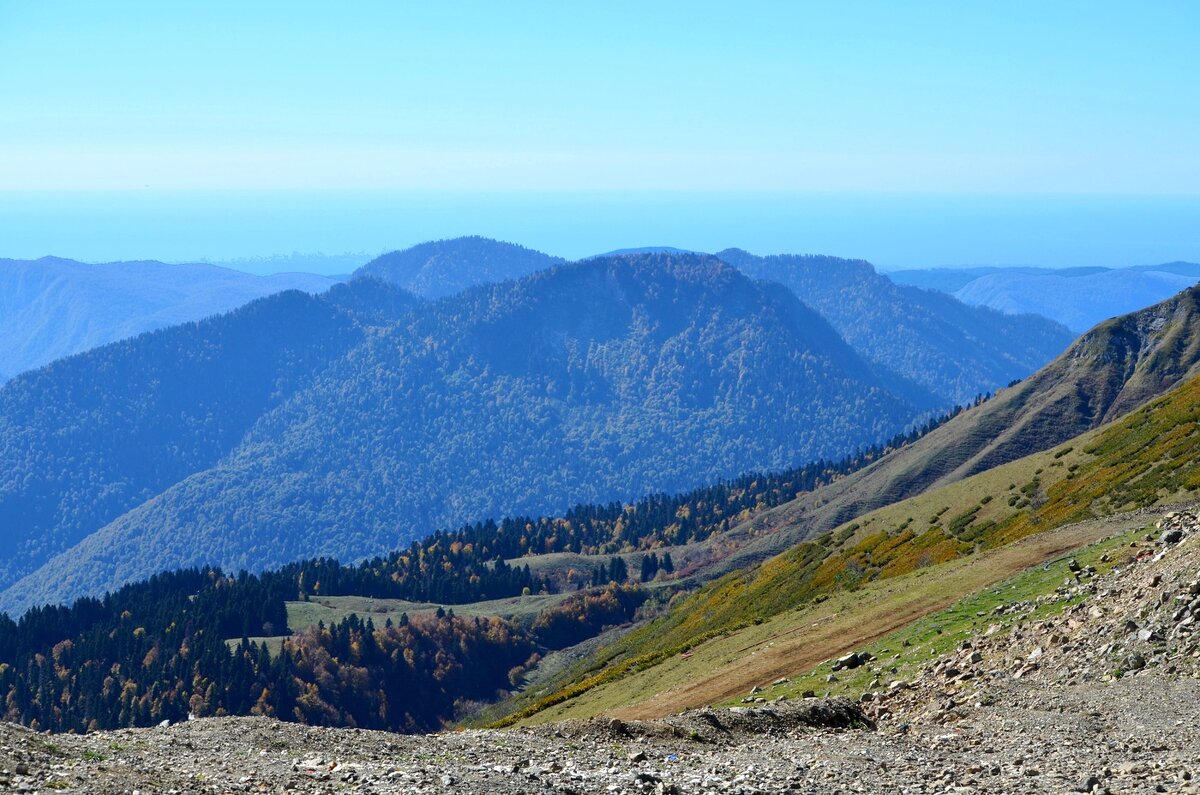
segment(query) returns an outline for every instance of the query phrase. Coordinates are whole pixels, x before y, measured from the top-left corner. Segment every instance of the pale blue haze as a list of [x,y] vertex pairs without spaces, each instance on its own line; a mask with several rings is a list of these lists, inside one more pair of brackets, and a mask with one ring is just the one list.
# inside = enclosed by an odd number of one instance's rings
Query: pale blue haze
[[734,246],[758,253],[821,253],[869,260],[884,269],[964,264],[1122,267],[1180,260],[1200,261],[1200,197],[992,196],[640,192],[599,193],[145,192],[0,194],[0,244],[8,257],[34,258],[50,252],[91,262],[148,257],[174,261],[204,259],[216,261],[294,252],[363,252],[365,257],[427,240],[478,234],[512,241],[568,259],[627,247],[661,244],[711,252]]
[[50,253],[87,259],[237,257],[303,251],[375,251],[451,234],[484,233],[569,256],[641,244],[806,251],[868,257],[888,267],[989,262],[1055,265],[1117,265],[1199,257],[1200,134],[1199,5],[1185,2],[839,3],[403,3],[63,2],[0,2],[0,256],[29,257]]

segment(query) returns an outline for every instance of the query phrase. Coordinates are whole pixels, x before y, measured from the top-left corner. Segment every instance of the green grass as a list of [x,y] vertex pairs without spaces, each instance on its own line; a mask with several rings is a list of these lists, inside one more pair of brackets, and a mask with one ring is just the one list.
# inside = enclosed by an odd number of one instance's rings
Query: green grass
[[[883,686],[894,680],[908,681],[914,678],[931,660],[951,652],[963,642],[997,624],[1005,631],[1017,622],[1036,621],[1062,612],[1080,601],[1080,596],[1037,602],[1039,598],[1051,595],[1072,575],[1067,563],[1073,558],[1082,566],[1094,566],[1101,575],[1132,558],[1127,545],[1147,532],[1145,528],[1137,528],[1099,542],[1045,565],[1032,567],[996,585],[967,596],[950,608],[922,618],[900,630],[861,648],[878,658],[869,665],[835,673],[835,683],[826,679],[832,672],[832,659],[802,674],[791,676],[788,684],[767,688],[762,696],[797,698],[808,690],[823,695],[857,697],[870,689],[871,681],[879,677]],[[1017,614],[994,615],[996,607],[1021,602],[1036,603],[1033,611]],[[731,699],[728,704],[738,703],[738,699]],[[1101,560],[1107,553],[1109,560]]]
[[521,596],[457,605],[448,605],[392,599],[381,599],[355,596],[314,597],[309,601],[287,601],[288,625],[294,629],[313,626],[322,621],[327,625],[339,622],[353,614],[364,620],[370,617],[376,625],[382,626],[387,620],[398,621],[402,614],[412,615],[435,612],[439,607],[462,616],[496,616],[529,622],[542,610],[558,605],[571,594],[565,593]]
[[[268,653],[272,656],[277,656],[282,649],[284,642],[289,636],[255,636],[247,638],[248,640],[261,646],[266,646]],[[226,639],[225,644],[232,650],[236,650],[242,641],[239,637],[235,639]]]
[[[353,614],[364,621],[369,618],[381,628],[389,619],[396,623],[404,613],[410,616],[434,612],[440,607],[461,616],[499,616],[528,624],[544,609],[555,606],[568,597],[568,593],[521,596],[460,605],[447,605],[392,599],[380,599],[356,596],[313,597],[310,601],[291,601],[286,603],[289,627],[297,631],[322,623],[328,625],[339,623]],[[278,655],[287,636],[250,637],[253,642],[266,646],[271,655]],[[232,649],[237,647],[241,639],[226,639],[226,644]]]

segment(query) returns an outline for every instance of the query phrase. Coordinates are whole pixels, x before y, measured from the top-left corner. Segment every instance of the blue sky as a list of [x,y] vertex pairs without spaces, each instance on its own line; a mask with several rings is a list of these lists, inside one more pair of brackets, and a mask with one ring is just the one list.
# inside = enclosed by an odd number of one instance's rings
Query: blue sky
[[513,191],[650,190],[953,193],[1194,194],[1200,181],[1200,4],[1181,2],[726,3],[398,2],[308,3],[0,2],[0,190],[129,189],[343,189]]
[[0,257],[68,256],[85,260],[238,258],[300,252],[379,252],[434,238],[480,233],[572,257],[639,244],[865,257],[885,268],[967,264],[1124,265],[1200,258],[1200,4],[1188,2],[737,2],[228,2],[0,1]]

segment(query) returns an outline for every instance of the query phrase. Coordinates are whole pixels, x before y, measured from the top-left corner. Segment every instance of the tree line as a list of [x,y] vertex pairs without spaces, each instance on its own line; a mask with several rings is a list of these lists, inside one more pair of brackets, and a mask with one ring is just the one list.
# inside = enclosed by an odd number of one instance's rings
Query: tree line
[[[312,724],[417,731],[435,729],[452,718],[465,702],[492,699],[515,684],[540,650],[563,648],[633,619],[647,597],[638,584],[675,571],[669,546],[702,539],[810,488],[870,463],[888,450],[936,427],[934,423],[836,463],[820,462],[773,475],[756,474],[675,496],[656,495],[628,505],[581,506],[558,518],[507,519],[434,534],[404,550],[353,565],[322,557],[258,574],[228,574],[210,566],[163,573],[98,598],[80,598],[70,605],[35,607],[16,620],[0,613],[0,693],[3,718],[42,730],[77,731],[148,725],[195,716],[260,714]],[[591,586],[544,611],[527,628],[499,618],[462,618],[443,611],[379,626],[354,616],[328,626],[289,628],[286,602],[314,597],[353,595],[454,605],[563,589],[561,585],[512,560],[539,553],[567,551],[593,555],[642,550],[634,568],[615,555],[596,567]],[[283,636],[273,647],[252,637]]]

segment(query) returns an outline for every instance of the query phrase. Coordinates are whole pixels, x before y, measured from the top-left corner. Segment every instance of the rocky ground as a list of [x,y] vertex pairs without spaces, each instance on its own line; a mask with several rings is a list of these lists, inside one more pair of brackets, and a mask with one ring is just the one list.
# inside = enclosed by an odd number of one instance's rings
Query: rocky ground
[[727,710],[696,710],[658,721],[625,722],[600,719],[509,731],[465,731],[418,737],[352,730],[315,729],[263,719],[209,719],[153,729],[104,732],[83,736],[51,736],[0,725],[0,791],[68,791],[97,793],[366,792],[608,793],[613,792],[876,792],[925,793],[1200,792],[1200,561],[1200,523],[1188,513],[1168,516],[1161,531],[1136,543],[1133,560],[1102,576],[1081,568],[1048,599],[1068,607],[1050,618],[1019,620],[1038,606],[1026,602],[1000,608],[1018,620],[1012,627],[993,626],[947,657],[932,661],[913,681],[886,681],[887,660],[869,661],[881,674],[859,701],[816,699]]

